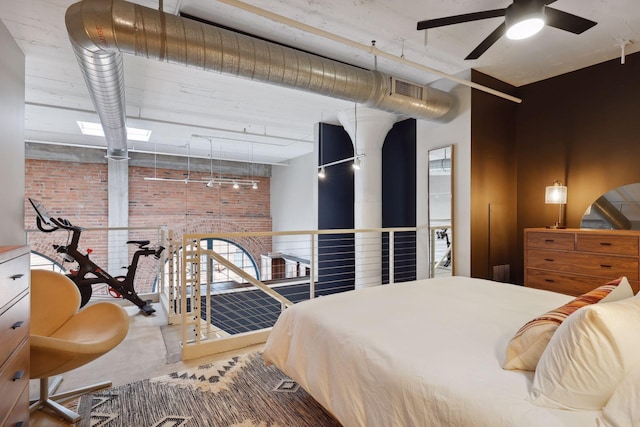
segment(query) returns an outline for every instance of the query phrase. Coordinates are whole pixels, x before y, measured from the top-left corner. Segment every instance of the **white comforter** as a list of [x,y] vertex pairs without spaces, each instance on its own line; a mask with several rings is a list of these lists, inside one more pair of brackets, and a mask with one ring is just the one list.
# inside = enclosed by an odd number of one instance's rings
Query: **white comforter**
[[319,298],[298,304],[288,309],[280,316],[266,344],[264,355],[266,362],[274,364],[304,388],[345,426],[435,426],[540,427],[563,426],[596,426],[597,412],[569,412],[538,407],[526,401],[534,373],[502,370],[507,342],[521,326],[533,317],[567,302],[571,297],[544,291],[477,279],[454,277],[433,279],[364,289]]

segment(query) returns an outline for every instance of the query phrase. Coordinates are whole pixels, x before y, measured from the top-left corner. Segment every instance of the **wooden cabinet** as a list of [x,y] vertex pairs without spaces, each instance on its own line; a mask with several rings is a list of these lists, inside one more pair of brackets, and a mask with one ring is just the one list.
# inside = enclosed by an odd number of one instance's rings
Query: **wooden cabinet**
[[29,248],[20,246],[0,247],[0,343],[0,422],[0,426],[27,426],[29,421],[29,330],[30,308],[29,289],[30,273]]
[[285,261],[281,254],[274,254],[271,253],[267,254],[261,254],[261,281],[280,280],[286,278]]
[[576,296],[580,295],[621,276],[626,276],[636,293],[640,279],[640,253],[639,248],[640,232],[636,231],[571,229],[552,230],[547,229],[525,229],[525,286],[548,290]]

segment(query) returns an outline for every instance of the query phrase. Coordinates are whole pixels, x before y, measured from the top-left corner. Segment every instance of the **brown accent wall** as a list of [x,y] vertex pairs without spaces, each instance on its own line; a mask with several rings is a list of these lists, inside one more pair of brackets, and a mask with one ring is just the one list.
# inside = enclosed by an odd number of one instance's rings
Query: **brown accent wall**
[[[471,277],[493,279],[493,266],[508,264],[512,268],[518,264],[513,249],[516,244],[516,178],[517,174],[516,153],[516,138],[515,115],[518,104],[474,89],[471,98],[472,117],[471,122]],[[515,93],[515,88],[480,72],[472,70],[472,81],[509,93]]]
[[601,195],[618,186],[640,181],[640,54],[628,55],[624,65],[617,59],[553,78],[518,88],[518,94],[524,101],[517,109],[516,139],[517,143],[517,239],[518,260],[522,263],[524,228],[545,226],[554,223],[559,215],[555,205],[544,205],[544,188],[558,178],[568,186],[568,202],[566,208],[566,222],[569,227],[579,227],[582,216],[587,207]]

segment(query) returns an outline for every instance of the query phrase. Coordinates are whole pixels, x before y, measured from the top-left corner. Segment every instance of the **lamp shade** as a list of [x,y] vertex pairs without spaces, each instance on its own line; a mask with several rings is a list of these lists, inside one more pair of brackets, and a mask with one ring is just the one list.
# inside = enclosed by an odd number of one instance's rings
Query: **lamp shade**
[[545,198],[545,204],[567,204],[567,187],[562,185],[559,181],[555,181],[554,185],[546,187]]

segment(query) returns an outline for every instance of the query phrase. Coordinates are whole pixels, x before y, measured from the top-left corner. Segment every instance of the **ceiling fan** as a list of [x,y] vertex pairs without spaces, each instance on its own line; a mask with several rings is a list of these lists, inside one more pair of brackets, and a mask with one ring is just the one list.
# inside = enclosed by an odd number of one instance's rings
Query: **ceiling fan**
[[557,0],[514,0],[512,4],[505,8],[458,15],[420,21],[417,25],[417,30],[421,30],[485,19],[504,16],[504,21],[467,56],[465,60],[477,59],[501,37],[505,35],[511,39],[522,39],[534,35],[546,25],[577,34],[581,33],[596,25],[596,22],[556,9],[547,6]]

